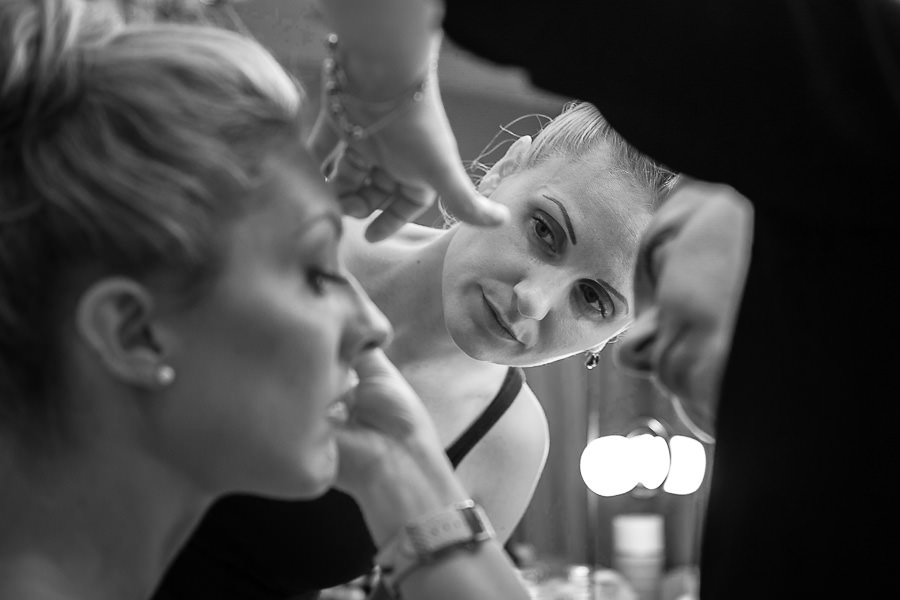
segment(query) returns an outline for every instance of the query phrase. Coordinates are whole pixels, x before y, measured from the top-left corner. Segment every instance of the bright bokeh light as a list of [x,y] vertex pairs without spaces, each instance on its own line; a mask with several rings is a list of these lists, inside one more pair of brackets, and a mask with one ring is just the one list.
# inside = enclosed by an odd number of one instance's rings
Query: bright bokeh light
[[705,449],[701,443],[695,439],[683,436],[673,436],[669,443],[671,454],[671,465],[669,475],[663,486],[663,490],[672,494],[684,495],[693,493],[699,488],[703,480],[706,468],[706,454]]
[[580,466],[581,475],[587,487],[596,494],[608,497],[630,492],[639,484],[650,491],[661,487],[666,492],[679,495],[686,495],[695,492],[702,483],[706,468],[706,452],[702,444],[694,438],[674,435],[667,443],[664,437],[646,433],[628,437],[617,435],[606,436],[595,439],[588,444],[581,455]]
[[630,457],[631,444],[629,439],[623,436],[614,435],[597,438],[588,443],[581,456],[580,467],[583,480],[588,488],[595,493],[602,496],[614,496],[626,493],[635,487],[638,482],[638,476]]
[[655,489],[662,485],[668,475],[670,459],[668,446],[664,438],[651,434],[641,434],[629,438],[630,445],[629,452],[632,458],[633,467],[636,471],[639,484],[650,490]]

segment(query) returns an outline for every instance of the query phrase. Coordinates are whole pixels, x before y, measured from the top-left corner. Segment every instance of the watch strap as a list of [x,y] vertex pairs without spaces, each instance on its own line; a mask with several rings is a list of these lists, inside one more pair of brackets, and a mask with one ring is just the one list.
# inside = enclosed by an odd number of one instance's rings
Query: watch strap
[[420,518],[404,526],[398,534],[377,553],[375,561],[381,570],[381,575],[396,595],[399,583],[416,568],[433,562],[455,549],[472,548],[494,536],[494,532],[482,508],[472,500],[466,500]]

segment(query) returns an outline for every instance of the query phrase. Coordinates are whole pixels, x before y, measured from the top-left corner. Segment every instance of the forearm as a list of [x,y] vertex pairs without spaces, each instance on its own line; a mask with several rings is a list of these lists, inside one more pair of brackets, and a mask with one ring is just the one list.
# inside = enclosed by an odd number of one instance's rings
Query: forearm
[[[499,600],[513,600],[530,597],[522,585],[519,576],[511,570],[511,564],[499,544],[494,543],[479,549],[473,554],[462,554],[447,561],[425,568],[420,575],[411,575],[401,587],[401,595],[408,600],[480,600],[484,599]],[[397,600],[391,591],[381,582],[369,596],[367,600]]]
[[[428,444],[420,445],[413,443],[408,455],[398,455],[398,460],[382,462],[369,481],[354,492],[377,545],[382,548],[407,524],[469,498],[444,454],[435,452],[436,446]],[[489,539],[472,548],[461,547],[442,555],[435,561],[416,567],[398,583],[403,598],[410,600],[505,600],[526,599],[528,595],[516,571],[497,539]]]
[[520,600],[528,599],[529,595],[520,578],[499,543],[492,541],[483,544],[474,550],[457,552],[435,563],[419,568],[403,581],[400,587],[404,600]]
[[437,445],[413,440],[406,443],[403,451],[397,451],[386,454],[368,470],[365,481],[357,481],[350,491],[357,500],[377,547],[382,547],[408,523],[424,515],[435,512],[470,497],[455,474],[446,456],[435,452]]

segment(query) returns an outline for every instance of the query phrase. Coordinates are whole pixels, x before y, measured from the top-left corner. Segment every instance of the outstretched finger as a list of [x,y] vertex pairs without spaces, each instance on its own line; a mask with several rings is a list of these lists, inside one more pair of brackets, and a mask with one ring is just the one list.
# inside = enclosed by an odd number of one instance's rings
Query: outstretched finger
[[430,181],[440,196],[444,208],[457,219],[468,224],[490,227],[501,225],[509,219],[509,212],[507,207],[488,198],[478,193],[461,163],[457,163],[452,166],[434,173]]

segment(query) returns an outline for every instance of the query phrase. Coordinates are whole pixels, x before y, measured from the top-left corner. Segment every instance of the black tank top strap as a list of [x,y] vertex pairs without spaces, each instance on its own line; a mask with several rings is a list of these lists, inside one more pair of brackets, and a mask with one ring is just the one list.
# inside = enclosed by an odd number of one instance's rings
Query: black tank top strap
[[518,395],[525,381],[524,371],[518,367],[509,367],[504,381],[495,397],[479,416],[449,447],[445,452],[455,468],[468,453],[496,423],[509,407]]

